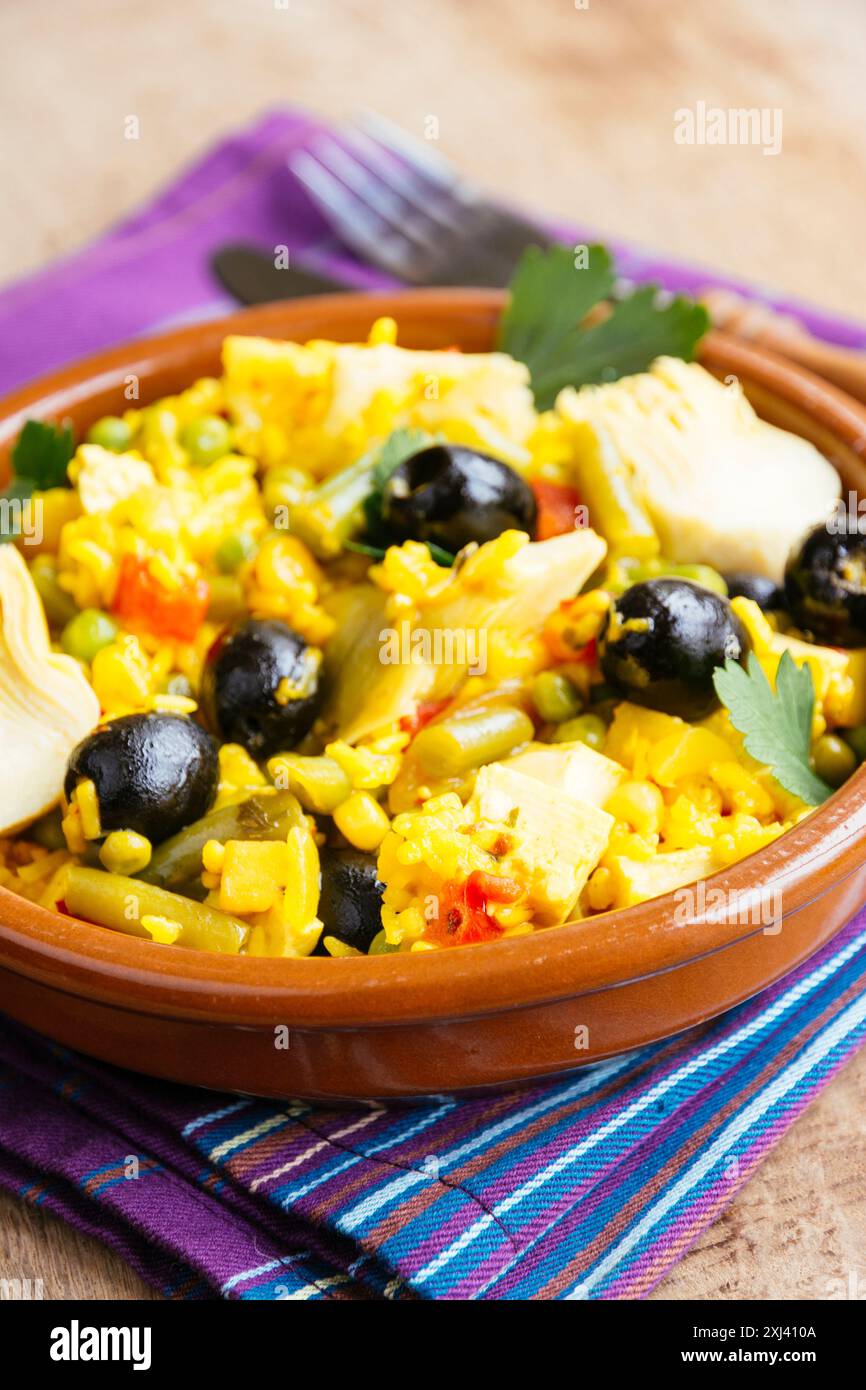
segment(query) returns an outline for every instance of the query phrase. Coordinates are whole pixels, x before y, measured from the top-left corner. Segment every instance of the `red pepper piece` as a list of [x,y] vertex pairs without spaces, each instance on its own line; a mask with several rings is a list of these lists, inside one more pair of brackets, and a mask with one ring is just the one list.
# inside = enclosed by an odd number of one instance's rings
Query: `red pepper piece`
[[210,594],[208,582],[200,578],[188,581],[176,589],[169,589],[152,575],[147,561],[126,554],[121,561],[120,575],[112,609],[123,625],[132,630],[143,630],[157,637],[189,643],[195,639],[206,615]]
[[578,529],[578,509],[581,499],[576,490],[568,486],[537,479],[531,483],[537,506],[536,539],[542,541]]

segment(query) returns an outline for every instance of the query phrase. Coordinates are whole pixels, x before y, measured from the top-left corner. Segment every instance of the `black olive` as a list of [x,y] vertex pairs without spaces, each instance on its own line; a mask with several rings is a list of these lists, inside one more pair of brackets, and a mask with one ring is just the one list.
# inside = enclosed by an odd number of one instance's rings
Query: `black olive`
[[724,575],[729,598],[742,597],[752,600],[764,611],[777,611],[785,608],[785,595],[782,587],[766,576],[745,571],[737,571]]
[[713,671],[728,659],[742,660],[748,647],[748,636],[728,600],[693,581],[661,577],[633,585],[614,601],[600,634],[600,662],[605,678],[631,701],[688,719],[698,719],[711,712],[719,703],[713,685]]
[[[376,858],[356,850],[325,850],[321,854],[321,891],[318,914],[323,923],[322,937],[332,936],[366,954],[372,939],[382,930],[381,909],[383,886],[378,880]],[[320,938],[315,954],[328,954]]]
[[102,832],[132,829],[157,844],[208,812],[217,790],[219,772],[217,744],[204,729],[187,717],[169,714],[143,713],[123,716],[104,724],[78,744],[69,757],[64,787],[68,799],[80,781],[91,780],[95,786]]
[[847,647],[866,646],[866,535],[858,529],[856,518],[840,522],[834,531],[822,523],[811,530],[790,557],[786,568],[785,585],[788,608],[797,625],[820,641]]
[[[282,621],[250,619],[217,642],[208,655],[203,675],[201,697],[208,724],[226,741],[238,743],[258,759],[291,749],[309,732],[320,703],[319,672],[320,653]],[[277,694],[283,681],[296,694]]]
[[522,477],[502,461],[465,447],[450,445],[432,445],[405,459],[393,472],[385,485],[382,502],[382,518],[388,531],[398,540],[412,539],[432,543],[454,554],[471,542],[485,543],[511,528],[534,533],[537,509],[533,491]]

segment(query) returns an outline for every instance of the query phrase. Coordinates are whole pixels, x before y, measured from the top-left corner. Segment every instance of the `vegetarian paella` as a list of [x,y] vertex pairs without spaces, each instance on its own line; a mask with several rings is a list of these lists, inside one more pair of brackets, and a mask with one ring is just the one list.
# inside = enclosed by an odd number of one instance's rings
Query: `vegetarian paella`
[[[656,303],[644,291],[610,302],[597,322],[585,323],[587,289],[567,254],[529,255],[517,276],[493,353],[402,348],[396,322],[380,318],[364,343],[226,338],[221,376],[196,381],[178,395],[141,405],[132,393],[76,443],[68,427],[28,421],[15,447],[0,557],[0,884],[56,912],[169,946],[291,958],[434,951],[550,929],[687,886],[768,845],[840,785],[866,756],[866,536],[841,504],[839,475],[812,444],[760,420],[735,381],[719,382],[691,358],[706,321],[697,305]],[[600,249],[585,273],[608,298],[607,263]],[[651,352],[632,350],[652,314]]]

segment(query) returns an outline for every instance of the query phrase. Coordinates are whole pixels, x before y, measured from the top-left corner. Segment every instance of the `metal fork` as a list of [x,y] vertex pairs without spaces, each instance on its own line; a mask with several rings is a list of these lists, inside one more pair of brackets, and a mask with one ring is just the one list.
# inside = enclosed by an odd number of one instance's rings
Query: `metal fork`
[[459,176],[446,160],[376,114],[366,112],[337,138],[319,136],[307,150],[294,154],[288,163],[338,237],[364,261],[403,281],[417,285],[505,286],[523,251],[530,245],[549,246],[552,240],[538,226],[493,203]]

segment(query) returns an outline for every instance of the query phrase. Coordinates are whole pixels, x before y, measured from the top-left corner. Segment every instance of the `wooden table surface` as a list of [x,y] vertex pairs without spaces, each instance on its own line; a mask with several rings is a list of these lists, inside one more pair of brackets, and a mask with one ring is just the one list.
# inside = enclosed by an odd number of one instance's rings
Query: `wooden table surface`
[[[219,134],[282,102],[302,103],[334,119],[361,105],[378,109],[420,137],[430,116],[439,120],[439,147],[476,179],[528,205],[572,217],[600,231],[745,276],[866,320],[866,258],[863,253],[863,191],[866,186],[866,21],[861,0],[761,0],[655,0],[500,0],[494,5],[455,0],[152,0],[5,1],[0,16],[0,184],[7,192],[0,227],[0,281],[69,253],[140,202]],[[857,1279],[866,1288],[866,1053],[860,1054],[799,1120],[729,1209],[660,1285],[655,1296],[670,1298],[833,1298]],[[0,1201],[0,1270],[42,1279],[47,1298],[151,1296],[112,1253],[4,1196]],[[753,146],[676,144],[673,113],[702,101],[709,107],[780,109],[783,149],[772,156]],[[125,141],[122,127],[128,115],[140,117],[141,139]]]

